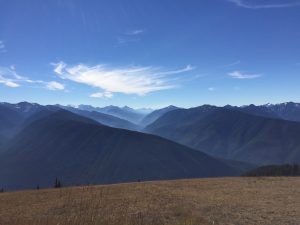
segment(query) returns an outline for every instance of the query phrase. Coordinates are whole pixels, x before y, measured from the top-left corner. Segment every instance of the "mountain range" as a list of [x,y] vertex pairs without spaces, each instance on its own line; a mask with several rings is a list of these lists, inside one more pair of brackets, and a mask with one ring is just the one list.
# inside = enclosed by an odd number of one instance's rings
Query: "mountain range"
[[79,109],[86,111],[94,111],[106,114],[126,120],[130,121],[131,123],[138,124],[143,118],[146,114],[151,112],[151,109],[138,109],[136,110],[131,108],[127,106],[122,107],[112,106],[107,106],[102,108],[100,107],[95,107],[88,105],[79,105],[78,108]]
[[257,106],[253,104],[245,106],[239,107],[227,105],[226,108],[231,108],[245,112],[256,115],[261,116],[274,118],[287,120],[296,121],[300,122],[300,105],[299,103],[289,102],[285,102],[287,103],[275,104],[269,104],[261,105]]
[[125,129],[132,130],[139,130],[140,128],[140,126],[129,121],[118,117],[96,111],[90,111],[82,110],[77,108],[69,107],[64,107],[60,106],[60,108],[62,108],[79,115],[92,119],[100,123],[101,124],[106,125],[112,127]]
[[243,110],[225,107],[219,107],[204,105],[204,106],[188,109],[178,109],[167,113],[145,128],[144,131],[150,133],[172,140],[198,150],[203,151],[213,156],[229,159],[239,160],[255,164],[276,164],[300,162],[300,123],[271,117],[256,116],[257,114],[246,113]]
[[171,105],[170,106],[163,108],[155,110],[151,112],[142,119],[139,124],[144,127],[152,123],[158,119],[160,117],[166,113],[172,111],[176,109],[178,109],[178,107]]
[[91,119],[63,110],[55,111],[41,111],[36,114],[37,120],[33,120],[12,139],[4,145],[0,159],[0,186],[6,189],[16,189],[33,188],[37,185],[44,187],[51,187],[56,178],[62,181],[64,185],[91,184],[112,183],[136,181],[203,177],[220,176],[231,176],[239,174],[238,170],[229,164],[200,152],[157,136],[121,129],[117,129],[102,125]]
[[269,104],[259,106],[251,105],[239,107],[229,105],[222,107],[207,105],[186,109],[173,106],[155,110],[147,109],[134,109],[127,107],[110,106],[101,108],[85,105],[76,107],[56,105],[41,105],[34,103],[22,102],[17,104],[5,103],[0,103],[0,186],[11,189],[31,188],[37,185],[49,188],[57,177],[66,185],[113,183],[134,181],[219,176],[232,176],[244,173],[255,166],[300,162],[300,104],[291,102],[273,105]]

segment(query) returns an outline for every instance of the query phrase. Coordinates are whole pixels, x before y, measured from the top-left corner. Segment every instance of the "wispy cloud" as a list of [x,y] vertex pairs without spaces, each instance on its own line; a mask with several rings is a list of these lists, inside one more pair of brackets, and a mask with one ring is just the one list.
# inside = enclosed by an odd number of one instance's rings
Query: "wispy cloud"
[[225,65],[225,67],[231,67],[237,65],[238,65],[242,62],[239,60],[236,61],[229,64]]
[[187,66],[181,69],[176,70],[172,70],[168,71],[157,72],[156,75],[171,75],[178,74],[190,71],[195,69],[195,67],[191,65],[187,65]]
[[113,97],[113,93],[107,91],[105,92],[99,92],[91,94],[90,97],[97,98],[112,98]]
[[234,71],[227,74],[229,75],[229,76],[235,79],[253,79],[261,77],[261,74],[250,74],[239,71]]
[[11,79],[9,78],[3,77],[0,73],[0,84],[4,84],[5,86],[15,88],[20,86],[20,85]]
[[64,85],[55,81],[50,81],[52,82],[46,82],[46,88],[49,90],[63,90],[65,89]]
[[64,85],[58,82],[54,81],[46,82],[48,81],[37,80],[33,80],[26,77],[22,76],[17,73],[15,67],[13,66],[9,66],[11,67],[0,67],[0,84],[2,84],[8,87],[15,88],[19,87],[26,83],[29,84],[38,84],[45,88],[49,90],[63,90],[65,89]]
[[6,52],[6,50],[4,42],[1,40],[0,41],[0,53],[2,53]]
[[300,0],[282,0],[278,1],[275,3],[270,3],[270,1],[264,0],[256,0],[258,1],[252,0],[226,0],[233,3],[240,7],[251,9],[261,9],[280,8],[284,8],[291,7],[300,6]]
[[126,32],[126,35],[139,35],[145,32],[145,30],[141,29],[137,29],[135,30],[131,30]]
[[116,38],[117,40],[117,46],[123,46],[133,42],[139,42],[141,39],[141,35],[146,31],[143,29],[136,29],[134,30],[130,30],[121,35]]
[[55,67],[54,72],[58,74],[61,74],[63,70],[66,66],[66,64],[62,62],[58,63],[51,63],[50,65],[54,66]]
[[20,87],[19,81],[24,79],[24,78],[20,76],[16,73],[15,68],[16,67],[12,66],[8,68],[6,67],[0,67],[0,84],[2,84],[8,87],[17,88],[15,87]]
[[174,88],[178,86],[172,82],[178,74],[189,72],[195,68],[189,65],[181,69],[175,70],[162,70],[161,68],[153,67],[130,66],[121,68],[112,68],[105,65],[101,65],[89,66],[84,64],[80,64],[73,66],[68,66],[63,61],[55,64],[54,72],[63,79],[67,79],[75,82],[84,84],[93,87],[100,88],[101,92],[92,94],[91,97],[112,97],[113,93],[134,94],[141,96],[153,92]]

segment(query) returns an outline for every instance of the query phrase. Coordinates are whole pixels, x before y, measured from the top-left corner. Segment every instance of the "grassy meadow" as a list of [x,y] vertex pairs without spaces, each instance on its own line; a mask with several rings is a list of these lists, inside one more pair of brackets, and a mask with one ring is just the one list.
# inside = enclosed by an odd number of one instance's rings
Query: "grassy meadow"
[[94,186],[63,188],[0,193],[0,225],[110,225],[206,225],[210,224],[217,225],[256,225],[260,224],[279,225],[300,225],[300,178],[293,177],[287,178],[280,177],[274,178],[266,178],[220,178],[166,181]]

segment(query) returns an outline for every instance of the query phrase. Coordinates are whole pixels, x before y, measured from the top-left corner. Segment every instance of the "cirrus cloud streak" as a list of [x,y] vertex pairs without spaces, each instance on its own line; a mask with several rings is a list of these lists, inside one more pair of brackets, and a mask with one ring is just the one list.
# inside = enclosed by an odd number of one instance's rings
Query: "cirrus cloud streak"
[[65,86],[59,82],[53,81],[48,82],[48,81],[37,80],[33,80],[23,76],[20,76],[16,71],[15,66],[10,66],[12,67],[0,67],[0,84],[2,84],[8,87],[15,88],[22,86],[22,84],[26,83],[29,84],[38,84],[42,86],[44,88],[50,90],[64,90]]
[[261,1],[259,2],[257,2],[249,0],[228,0],[228,1],[233,3],[240,7],[246,8],[249,9],[263,9],[280,8],[284,8],[291,7],[300,6],[300,1],[298,0],[293,0],[287,1],[289,0],[282,1],[275,3],[265,2],[265,3]]
[[[84,64],[80,64],[73,66],[69,66],[63,62],[54,64],[54,71],[60,78],[70,80],[74,82],[84,84],[93,87],[101,89],[102,92],[98,92],[89,96],[94,97],[105,97],[112,98],[113,93],[134,94],[141,96],[153,92],[175,88],[177,85],[172,82],[172,79],[180,74],[188,72],[195,68],[189,65],[181,69],[175,70],[164,70],[154,67],[149,67],[131,66],[119,68],[111,68],[105,65],[101,65],[89,66]],[[173,74],[173,78],[169,76]]]
[[237,79],[254,79],[258,78],[262,76],[261,74],[252,74],[246,73],[239,71],[234,71],[227,74],[232,78]]

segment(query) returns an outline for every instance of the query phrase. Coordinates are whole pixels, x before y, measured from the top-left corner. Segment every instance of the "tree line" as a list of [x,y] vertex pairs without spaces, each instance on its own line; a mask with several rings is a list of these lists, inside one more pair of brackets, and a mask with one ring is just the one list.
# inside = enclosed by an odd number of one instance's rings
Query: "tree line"
[[244,176],[300,176],[300,165],[296,164],[286,164],[284,165],[271,165],[259,167],[246,173],[242,175]]

